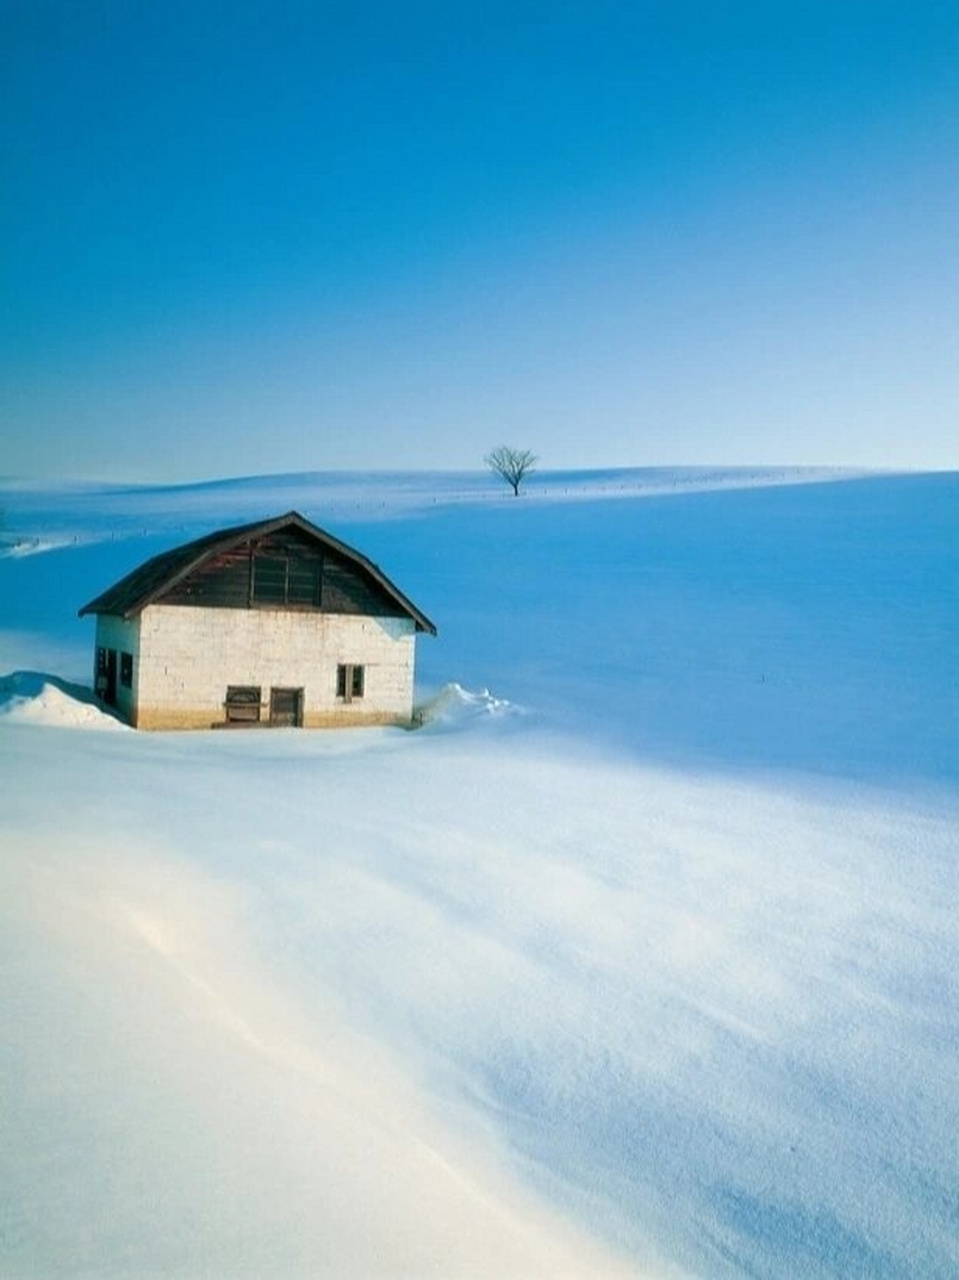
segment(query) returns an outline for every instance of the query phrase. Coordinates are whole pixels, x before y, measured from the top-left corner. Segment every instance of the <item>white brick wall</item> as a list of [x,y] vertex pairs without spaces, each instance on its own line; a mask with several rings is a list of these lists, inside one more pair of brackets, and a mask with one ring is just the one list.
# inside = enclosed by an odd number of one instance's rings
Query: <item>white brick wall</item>
[[[125,718],[132,721],[136,704],[139,661],[139,619],[126,620],[117,617],[97,615],[96,646],[116,650],[117,658],[116,706]],[[123,687],[120,682],[120,655],[123,651],[133,656],[133,681],[131,689]],[[96,654],[95,650],[93,678],[95,686],[96,676]]]
[[[137,695],[137,723],[144,727],[206,726],[223,720],[227,685],[260,685],[266,719],[271,686],[303,689],[305,724],[392,722],[408,723],[412,714],[415,625],[409,618],[377,618],[280,610],[151,605],[140,614],[138,659],[135,663]],[[365,668],[364,696],[350,703],[336,697],[337,664],[362,664]]]

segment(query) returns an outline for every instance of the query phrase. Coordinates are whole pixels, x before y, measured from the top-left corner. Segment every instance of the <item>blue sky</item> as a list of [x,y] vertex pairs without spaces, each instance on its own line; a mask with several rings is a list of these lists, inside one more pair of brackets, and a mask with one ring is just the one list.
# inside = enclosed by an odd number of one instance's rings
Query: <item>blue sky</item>
[[800,462],[915,467],[959,467],[959,4],[943,4],[481,4],[87,3],[0,0],[3,261],[0,324],[0,475],[162,480],[323,468],[476,467],[487,448],[504,440],[535,449],[547,466]]

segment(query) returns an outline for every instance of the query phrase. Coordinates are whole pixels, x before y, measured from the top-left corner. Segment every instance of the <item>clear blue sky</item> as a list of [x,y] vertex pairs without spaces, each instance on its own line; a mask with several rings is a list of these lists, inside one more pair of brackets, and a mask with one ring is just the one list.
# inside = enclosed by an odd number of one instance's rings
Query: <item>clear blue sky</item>
[[472,467],[501,440],[533,448],[548,466],[796,462],[925,467],[959,467],[959,3],[588,3],[291,3],[0,0],[2,311],[0,315],[0,475],[167,479],[334,467]]

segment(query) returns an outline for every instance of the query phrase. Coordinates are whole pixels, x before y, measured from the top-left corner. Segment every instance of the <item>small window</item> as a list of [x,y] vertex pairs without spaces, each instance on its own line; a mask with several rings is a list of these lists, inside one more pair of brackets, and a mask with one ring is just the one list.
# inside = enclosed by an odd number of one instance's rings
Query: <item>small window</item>
[[262,555],[256,555],[253,559],[253,602],[263,604],[285,604],[287,597],[287,561],[285,557]]
[[261,691],[260,687],[242,686],[228,686],[226,695],[225,710],[227,723],[254,723],[260,721],[261,707]]
[[295,606],[319,607],[321,602],[322,567],[320,561],[299,561],[291,559],[288,566],[287,587],[287,604]]
[[365,666],[356,664],[339,664],[337,670],[337,696],[348,702],[363,697],[365,689]]
[[117,651],[104,647],[97,647],[97,668],[95,680],[95,691],[98,696],[110,705],[115,705],[117,680]]
[[255,606],[296,608],[319,608],[321,603],[322,585],[322,562],[319,558],[264,548],[253,553],[250,602]]
[[132,654],[121,651],[120,658],[120,681],[121,685],[127,688],[131,688],[133,679],[133,659]]

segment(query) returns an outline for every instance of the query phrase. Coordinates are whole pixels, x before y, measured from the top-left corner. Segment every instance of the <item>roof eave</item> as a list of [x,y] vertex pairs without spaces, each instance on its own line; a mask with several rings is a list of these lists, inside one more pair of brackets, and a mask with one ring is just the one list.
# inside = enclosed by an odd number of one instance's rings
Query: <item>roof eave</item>
[[260,538],[293,524],[309,536],[339,552],[370,575],[414,623],[416,630],[435,636],[438,628],[395,585],[379,567],[360,552],[313,524],[298,512],[291,511],[279,517],[238,527],[232,536],[204,547],[187,562],[124,609],[100,608],[99,603],[116,588],[100,595],[77,611],[79,617],[91,614],[119,617],[127,621],[139,614],[159,597],[167,592],[211,557],[253,538]]

